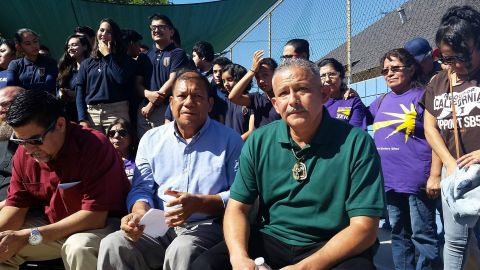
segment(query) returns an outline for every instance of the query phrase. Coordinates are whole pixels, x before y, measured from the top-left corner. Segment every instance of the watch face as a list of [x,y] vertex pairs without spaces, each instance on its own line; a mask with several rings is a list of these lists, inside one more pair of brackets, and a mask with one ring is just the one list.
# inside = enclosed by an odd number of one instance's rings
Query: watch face
[[32,229],[31,233],[29,237],[29,243],[32,245],[37,245],[41,243],[43,239],[38,229]]

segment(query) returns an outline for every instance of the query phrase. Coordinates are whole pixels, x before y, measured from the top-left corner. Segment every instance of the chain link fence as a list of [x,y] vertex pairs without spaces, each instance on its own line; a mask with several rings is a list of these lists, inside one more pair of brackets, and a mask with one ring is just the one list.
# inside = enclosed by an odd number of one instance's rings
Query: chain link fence
[[[410,39],[419,36],[426,38],[434,48],[434,36],[441,17],[448,8],[454,5],[468,4],[480,9],[480,0],[351,0],[351,52],[352,74],[350,87],[357,91],[366,105],[370,104],[377,96],[389,90],[380,74],[379,60],[384,53],[393,48],[403,47],[404,43]],[[347,0],[280,0],[244,34],[225,50],[226,56],[231,58],[233,62],[240,64],[248,68],[251,64],[253,54],[255,50],[264,50],[266,57],[270,56],[278,62],[282,53],[284,44],[289,40],[295,38],[300,38],[308,40],[310,44],[310,60],[316,62],[326,57],[333,57],[346,65],[347,19]]]

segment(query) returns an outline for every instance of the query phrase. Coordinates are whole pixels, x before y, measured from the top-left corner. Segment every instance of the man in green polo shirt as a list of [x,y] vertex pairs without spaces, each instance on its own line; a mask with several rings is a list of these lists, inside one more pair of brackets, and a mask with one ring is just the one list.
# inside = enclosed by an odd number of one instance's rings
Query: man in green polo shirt
[[[275,72],[273,79],[274,97],[271,102],[284,121],[276,121],[254,132],[242,149],[238,171],[230,192],[230,197],[224,219],[224,234],[229,253],[220,245],[206,253],[194,263],[194,268],[213,269],[255,269],[253,258],[262,257],[274,269],[374,269],[373,258],[377,245],[376,236],[379,218],[385,214],[384,189],[379,157],[371,137],[362,130],[331,118],[322,105],[328,100],[329,90],[322,85],[318,70],[314,63],[299,59],[293,59],[283,63]],[[258,225],[250,225],[247,217],[252,205],[258,196],[260,204],[259,213],[261,220]]]

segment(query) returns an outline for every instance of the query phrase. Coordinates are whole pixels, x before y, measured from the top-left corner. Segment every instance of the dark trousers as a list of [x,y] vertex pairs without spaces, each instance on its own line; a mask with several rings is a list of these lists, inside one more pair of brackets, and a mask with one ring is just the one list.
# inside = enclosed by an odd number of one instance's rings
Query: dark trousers
[[[249,241],[249,254],[250,258],[254,259],[258,257],[263,257],[268,265],[274,269],[279,269],[286,266],[295,264],[319,250],[327,242],[318,243],[307,246],[295,246],[283,243],[275,238],[252,229]],[[225,242],[223,241],[200,255],[192,264],[192,270],[228,270],[232,269],[230,263],[228,250]],[[372,270],[376,269],[373,263],[373,254],[366,252],[350,258],[331,268],[337,270]]]

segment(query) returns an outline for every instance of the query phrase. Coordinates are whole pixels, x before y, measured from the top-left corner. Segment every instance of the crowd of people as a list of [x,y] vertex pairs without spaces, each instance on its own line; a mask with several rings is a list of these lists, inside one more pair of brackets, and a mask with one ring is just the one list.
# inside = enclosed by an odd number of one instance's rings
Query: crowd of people
[[[345,83],[346,69],[337,59],[326,58],[314,63],[310,61],[309,42],[303,39],[292,39],[285,44],[280,63],[265,57],[262,50],[255,51],[249,69],[216,54],[211,43],[203,41],[196,42],[189,56],[181,47],[180,34],[168,16],[154,13],[148,20],[153,46],[142,46],[143,37],[134,30],[123,29],[112,19],[101,19],[97,32],[86,26],[77,27],[65,41],[64,52],[57,64],[41,46],[39,35],[29,28],[18,29],[13,39],[0,42],[0,247],[0,269],[18,269],[25,261],[41,261],[62,258],[65,269],[215,269],[254,270],[269,266],[274,269],[375,269],[373,258],[379,246],[377,235],[381,218],[391,233],[394,269],[478,269],[480,265],[480,143],[475,139],[480,129],[480,12],[468,6],[453,6],[443,15],[435,38],[436,50],[421,36],[408,41],[403,48],[391,48],[380,60],[381,74],[390,90],[366,106],[356,92]],[[162,235],[146,234],[145,218],[160,209],[169,229]],[[251,91],[254,78],[261,91]],[[373,127],[373,139],[367,131],[368,125]],[[436,220],[436,212],[441,214],[441,221]]]

